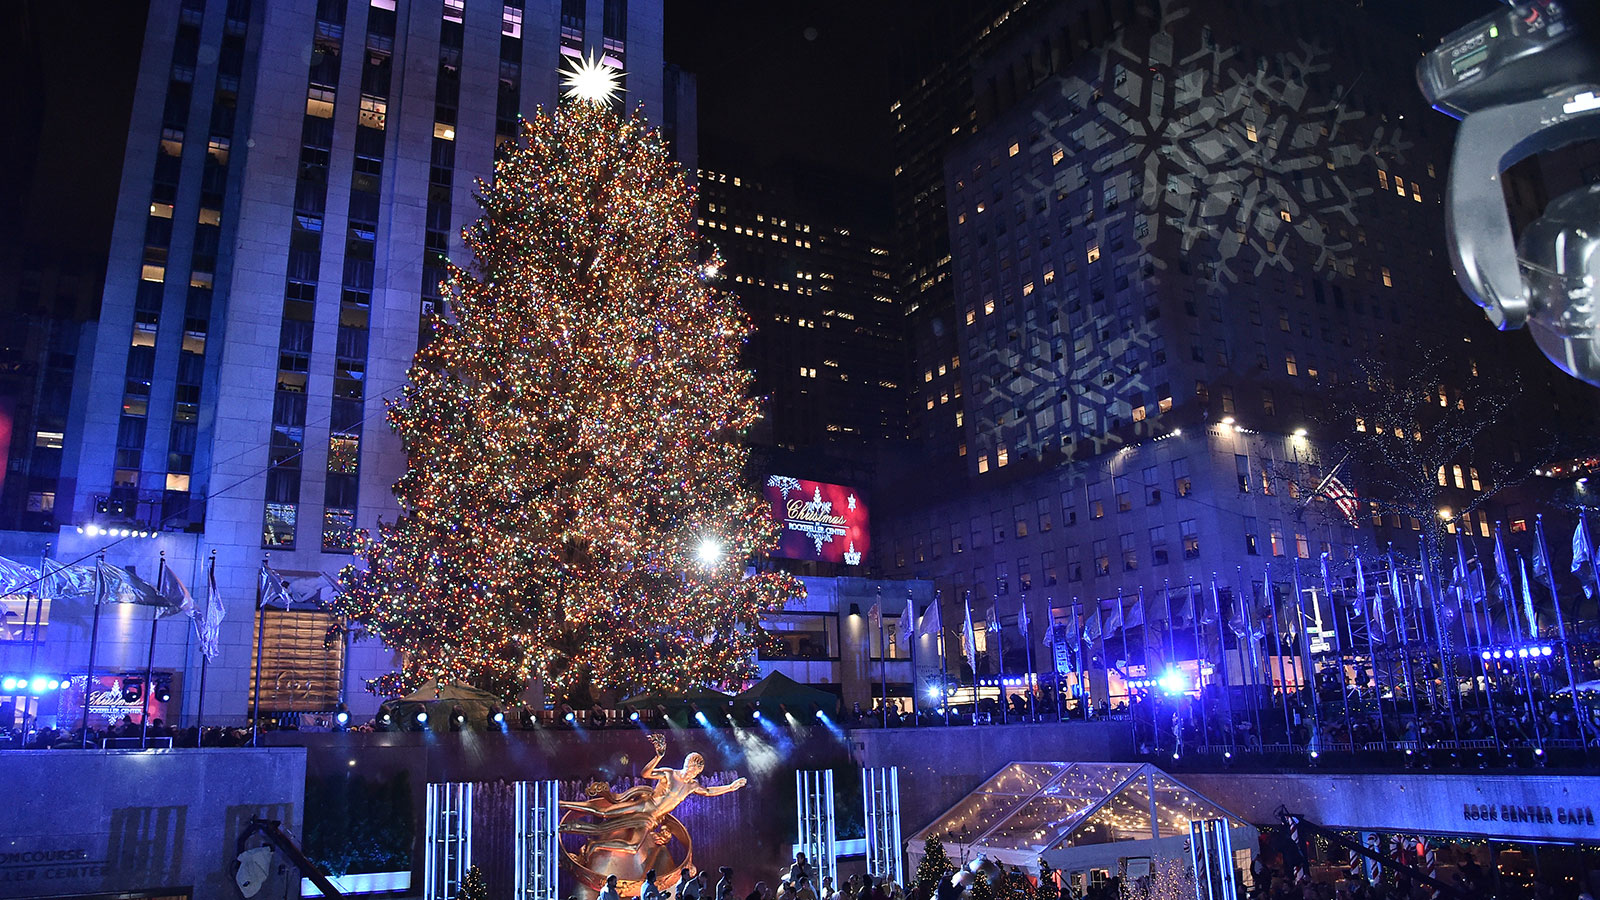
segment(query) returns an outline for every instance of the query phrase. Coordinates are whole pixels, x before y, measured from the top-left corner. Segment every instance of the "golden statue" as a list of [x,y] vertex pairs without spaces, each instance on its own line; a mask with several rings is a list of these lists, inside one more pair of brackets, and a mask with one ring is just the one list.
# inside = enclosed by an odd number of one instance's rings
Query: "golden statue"
[[[680,869],[694,871],[691,839],[683,823],[671,814],[686,798],[696,795],[712,797],[737,791],[748,783],[742,777],[724,786],[705,786],[698,781],[706,762],[699,753],[688,753],[680,770],[660,766],[667,743],[662,735],[648,736],[656,754],[642,769],[641,776],[653,782],[615,793],[603,782],[592,782],[587,789],[587,801],[562,801],[560,832],[589,838],[579,850],[566,852],[583,885],[596,893],[602,888],[608,875],[617,875],[622,896],[636,895],[642,886],[644,873],[653,868],[658,871],[657,886],[665,891],[676,885]],[[683,858],[676,861],[670,845],[675,840],[683,846]]]

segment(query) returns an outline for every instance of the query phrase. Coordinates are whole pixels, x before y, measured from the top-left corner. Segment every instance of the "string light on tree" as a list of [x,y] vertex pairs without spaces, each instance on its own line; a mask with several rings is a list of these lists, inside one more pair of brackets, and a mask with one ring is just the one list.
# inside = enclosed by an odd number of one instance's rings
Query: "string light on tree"
[[339,611],[364,622],[405,658],[405,684],[469,682],[510,694],[535,677],[557,696],[576,697],[594,688],[626,691],[733,685],[752,676],[762,616],[805,592],[797,578],[717,563],[760,556],[775,544],[779,529],[760,494],[742,478],[748,454],[739,439],[760,411],[737,359],[752,326],[734,298],[704,277],[708,263],[693,227],[694,192],[640,113],[621,117],[604,104],[617,71],[591,61],[568,79],[576,100],[534,115],[478,192],[484,215],[463,235],[474,265],[450,267],[441,291],[445,304],[388,415],[408,455],[408,468],[395,487],[403,514],[361,550],[366,568],[346,568]]

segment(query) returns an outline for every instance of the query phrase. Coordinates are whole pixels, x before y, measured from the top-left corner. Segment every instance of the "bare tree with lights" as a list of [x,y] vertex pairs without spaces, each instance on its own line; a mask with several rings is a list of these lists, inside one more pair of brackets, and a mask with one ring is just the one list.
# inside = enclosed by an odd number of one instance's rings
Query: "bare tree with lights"
[[[1344,459],[1364,504],[1374,504],[1377,514],[1417,520],[1433,559],[1440,560],[1447,523],[1476,511],[1497,493],[1526,479],[1554,447],[1545,434],[1519,434],[1520,454],[1491,452],[1507,446],[1504,441],[1490,439],[1492,431],[1507,428],[1507,415],[1522,394],[1522,381],[1515,375],[1493,379],[1477,376],[1477,365],[1433,348],[1403,367],[1368,358],[1355,362],[1357,377],[1336,394],[1326,421],[1344,436],[1333,444],[1333,459]],[[1457,466],[1476,473],[1477,487],[1471,491],[1452,491],[1450,484]]]

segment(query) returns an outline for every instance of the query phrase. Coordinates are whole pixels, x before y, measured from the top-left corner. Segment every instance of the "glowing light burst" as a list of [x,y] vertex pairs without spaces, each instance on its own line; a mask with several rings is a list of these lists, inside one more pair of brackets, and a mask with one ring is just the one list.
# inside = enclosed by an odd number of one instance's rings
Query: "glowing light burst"
[[575,59],[573,67],[563,71],[563,87],[565,96],[601,105],[609,104],[625,89],[621,87],[621,77],[624,73],[619,69],[607,65],[592,55],[586,58]]

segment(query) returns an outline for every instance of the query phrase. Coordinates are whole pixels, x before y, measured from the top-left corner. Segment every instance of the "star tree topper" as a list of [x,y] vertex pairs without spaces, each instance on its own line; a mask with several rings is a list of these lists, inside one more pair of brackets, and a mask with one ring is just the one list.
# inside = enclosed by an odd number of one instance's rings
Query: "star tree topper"
[[615,99],[617,94],[625,89],[621,87],[620,79],[624,72],[607,64],[591,55],[586,58],[574,58],[572,68],[563,70],[563,87],[565,96],[600,105],[608,104]]

